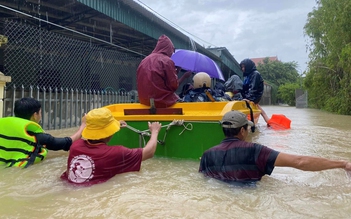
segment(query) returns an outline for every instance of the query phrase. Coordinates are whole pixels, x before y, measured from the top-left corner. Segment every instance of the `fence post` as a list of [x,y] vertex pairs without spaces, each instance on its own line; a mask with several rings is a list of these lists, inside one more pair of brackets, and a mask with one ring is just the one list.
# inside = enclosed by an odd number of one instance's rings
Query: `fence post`
[[6,84],[6,82],[11,82],[11,77],[9,76],[5,76],[1,71],[0,73],[0,118],[4,117],[3,116],[4,108],[4,102],[3,104],[4,96],[4,88]]

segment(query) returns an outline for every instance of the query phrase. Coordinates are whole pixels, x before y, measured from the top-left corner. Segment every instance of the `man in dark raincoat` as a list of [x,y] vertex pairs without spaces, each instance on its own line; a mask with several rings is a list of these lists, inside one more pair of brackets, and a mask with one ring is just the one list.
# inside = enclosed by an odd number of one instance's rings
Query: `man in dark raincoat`
[[241,61],[240,66],[243,72],[244,77],[242,95],[244,100],[248,100],[253,102],[256,104],[258,104],[263,94],[264,88],[264,81],[260,74],[257,70],[254,62],[250,59],[243,59],[245,60]]
[[142,60],[137,70],[137,84],[138,94],[139,100],[141,104],[150,105],[150,99],[153,98],[154,99],[155,107],[160,108],[165,108],[171,106],[177,102],[180,98],[175,92],[178,87],[180,82],[191,75],[191,72],[184,74],[180,80],[178,80],[177,73],[175,65],[173,61],[170,57],[174,53],[175,49],[173,44],[171,40],[165,35],[161,35],[158,40],[157,44],[152,53]]

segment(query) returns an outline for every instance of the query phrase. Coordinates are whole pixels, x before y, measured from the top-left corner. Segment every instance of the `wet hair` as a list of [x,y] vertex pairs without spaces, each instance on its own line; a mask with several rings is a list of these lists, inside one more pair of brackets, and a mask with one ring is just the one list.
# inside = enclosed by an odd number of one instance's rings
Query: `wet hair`
[[223,134],[224,132],[225,137],[233,137],[239,134],[239,133],[242,127],[243,128],[246,130],[248,129],[248,124],[245,124],[244,126],[237,128],[222,128],[223,130]]
[[40,102],[33,98],[23,98],[16,101],[15,100],[14,112],[15,116],[21,118],[25,119],[30,120],[30,119],[34,113],[39,113],[41,106]]

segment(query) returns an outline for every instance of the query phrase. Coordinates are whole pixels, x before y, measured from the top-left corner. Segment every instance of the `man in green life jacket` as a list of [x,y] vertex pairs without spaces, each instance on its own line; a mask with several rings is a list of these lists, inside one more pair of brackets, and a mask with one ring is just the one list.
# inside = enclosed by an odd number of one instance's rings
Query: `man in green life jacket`
[[42,161],[46,156],[48,150],[61,150],[68,151],[72,143],[73,142],[81,138],[81,134],[85,126],[85,116],[83,117],[82,122],[77,132],[70,137],[58,138],[54,137],[49,134],[45,133],[41,126],[38,124],[41,119],[41,106],[40,102],[32,98],[22,98],[22,99],[15,101],[14,111],[15,117],[10,117],[0,118],[0,165],[21,167],[25,168],[32,164]]

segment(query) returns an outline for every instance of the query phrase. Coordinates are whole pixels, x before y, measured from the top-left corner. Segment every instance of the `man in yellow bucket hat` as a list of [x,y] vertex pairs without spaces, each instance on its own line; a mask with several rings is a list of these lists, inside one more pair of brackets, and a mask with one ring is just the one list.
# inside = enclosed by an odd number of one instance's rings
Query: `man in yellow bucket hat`
[[130,149],[123,146],[108,146],[107,144],[115,133],[119,131],[121,126],[126,126],[125,121],[117,121],[113,116],[110,110],[106,108],[98,108],[90,111],[86,116],[86,126],[82,133],[83,139],[77,141],[71,146],[67,164],[67,169],[61,176],[61,178],[75,184],[94,184],[104,182],[118,174],[126,172],[139,171],[141,166],[141,162],[147,159],[152,158],[155,152],[157,144],[157,139],[161,126],[159,122],[148,123],[149,129],[151,133],[150,139],[144,148],[140,148]]

